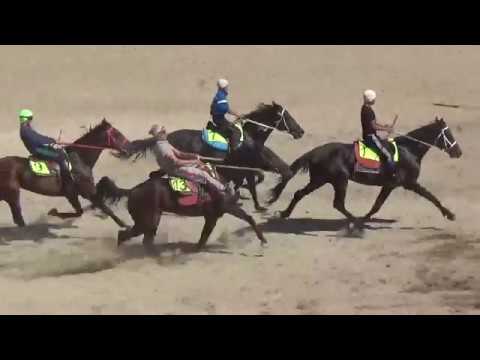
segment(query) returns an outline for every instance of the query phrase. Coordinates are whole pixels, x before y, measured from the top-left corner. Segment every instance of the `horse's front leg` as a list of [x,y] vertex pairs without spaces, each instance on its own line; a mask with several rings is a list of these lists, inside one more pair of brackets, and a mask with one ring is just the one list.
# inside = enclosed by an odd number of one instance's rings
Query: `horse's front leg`
[[112,210],[101,200],[95,195],[90,200],[94,206],[102,210],[103,214],[104,213],[113,219],[117,225],[123,228],[128,228],[128,225],[123,222],[120,218],[116,216]]
[[364,216],[363,221],[367,221],[375,214],[380,210],[384,203],[391,193],[395,188],[396,187],[390,186],[383,186],[374,204],[369,212]]
[[91,202],[94,208],[99,208],[103,213],[107,215],[114,220],[117,225],[123,228],[127,228],[129,227],[118,217],[114,213],[104,202],[101,198],[97,195],[95,186],[92,181],[88,186],[82,188],[80,195],[85,198]]
[[75,210],[75,213],[67,212],[60,212],[55,208],[51,209],[48,214],[48,215],[58,217],[62,219],[75,218],[81,217],[84,211],[83,210],[79,201],[77,193],[74,193],[66,195],[67,199],[72,206]]
[[425,198],[434,204],[441,212],[443,216],[452,221],[455,220],[455,215],[451,211],[444,207],[438,199],[425,188],[416,182],[414,183],[405,184],[404,187],[406,189],[412,191],[421,196]]

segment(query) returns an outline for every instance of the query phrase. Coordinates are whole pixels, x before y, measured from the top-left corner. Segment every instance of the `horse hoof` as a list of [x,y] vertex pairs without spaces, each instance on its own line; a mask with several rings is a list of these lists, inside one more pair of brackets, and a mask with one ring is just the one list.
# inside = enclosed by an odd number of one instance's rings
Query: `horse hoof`
[[117,246],[119,246],[124,242],[128,240],[128,230],[122,230],[118,231],[117,240]]
[[51,209],[48,213],[49,216],[58,216],[58,210],[56,208],[52,208],[54,209]]
[[283,211],[275,211],[274,214],[275,217],[278,218],[282,218],[284,219],[289,217],[290,216]]
[[455,214],[449,212],[445,215],[447,219],[451,221],[455,221],[456,217]]

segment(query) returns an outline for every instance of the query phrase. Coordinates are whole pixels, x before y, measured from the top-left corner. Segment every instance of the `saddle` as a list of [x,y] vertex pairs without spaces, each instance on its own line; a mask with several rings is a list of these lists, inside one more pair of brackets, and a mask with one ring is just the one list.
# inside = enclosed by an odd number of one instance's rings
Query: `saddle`
[[[368,147],[363,141],[359,140],[354,142],[355,164],[355,172],[373,173],[377,174],[381,172],[380,171],[382,164],[381,159],[376,150]],[[397,145],[394,139],[388,139],[388,149],[393,156],[394,162],[399,162],[399,154]]]
[[[33,174],[37,176],[47,177],[51,177],[60,176],[61,172],[60,167],[58,163],[52,160],[45,160],[39,159],[31,155],[28,159],[30,168]],[[72,166],[69,160],[68,162],[69,170],[72,171]]]
[[[214,149],[227,152],[229,149],[229,142],[227,139],[226,135],[221,133],[217,126],[211,121],[209,121],[206,126],[202,131],[202,140],[208,145]],[[238,123],[234,125],[240,130],[241,134],[241,143],[244,139],[243,127]]]

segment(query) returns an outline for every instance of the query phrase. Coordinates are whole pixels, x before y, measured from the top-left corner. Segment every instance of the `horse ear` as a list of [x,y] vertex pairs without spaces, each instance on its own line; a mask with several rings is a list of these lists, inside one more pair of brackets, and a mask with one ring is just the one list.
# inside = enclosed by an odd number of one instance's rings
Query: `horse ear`
[[276,107],[279,105],[274,101],[272,99],[272,104],[275,108]]

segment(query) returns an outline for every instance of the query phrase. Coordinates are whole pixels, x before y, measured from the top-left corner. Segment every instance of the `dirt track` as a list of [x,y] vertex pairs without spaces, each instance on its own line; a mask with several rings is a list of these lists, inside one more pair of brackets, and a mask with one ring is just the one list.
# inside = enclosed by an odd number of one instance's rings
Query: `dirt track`
[[[377,116],[389,123],[396,112],[400,115],[398,130],[406,132],[443,115],[463,149],[463,157],[457,161],[433,149],[424,160],[420,181],[457,215],[457,221],[448,223],[431,203],[403,190],[396,190],[362,239],[341,238],[342,216],[332,208],[333,192],[329,185],[303,199],[288,221],[268,221],[274,211],[285,208],[295,191],[308,182],[304,175],[298,175],[267,214],[255,214],[271,246],[261,252],[256,239],[243,223],[227,216],[220,220],[205,253],[198,254],[189,252],[201,233],[202,220],[163,216],[156,242],[163,252],[158,258],[144,258],[140,238],[117,250],[115,246],[117,227],[111,220],[103,220],[90,213],[72,223],[46,217],[49,208],[70,209],[66,201],[22,192],[23,213],[29,226],[25,231],[14,228],[7,204],[0,204],[0,313],[20,314],[145,314],[280,314],[393,313],[397,314],[480,313],[480,228],[478,224],[480,189],[476,156],[479,152],[480,86],[476,75],[480,61],[480,47],[344,46],[314,47],[181,47],[63,47],[1,46],[0,67],[3,130],[0,136],[1,155],[27,155],[18,136],[16,113],[22,107],[33,108],[38,129],[55,137],[62,128],[64,140],[74,140],[82,134],[81,126],[95,124],[105,117],[131,139],[143,137],[154,122],[164,124],[169,128],[201,128],[206,120],[216,77],[223,76],[230,78],[233,105],[243,113],[254,108],[259,101],[283,103],[307,132],[303,139],[297,141],[273,135],[267,144],[288,162],[315,146],[332,140],[349,142],[360,135],[359,112],[364,87],[378,90]],[[155,167],[151,158],[128,166],[105,152],[95,169],[96,178],[109,175],[125,188],[140,182]],[[363,215],[371,206],[379,190],[350,183],[346,206],[356,215]],[[270,174],[259,189],[262,200],[276,179]],[[432,102],[444,102],[471,106],[457,109],[434,107]],[[123,205],[118,206],[118,215],[131,222]],[[247,211],[252,211],[251,201],[244,201]]]

